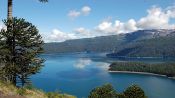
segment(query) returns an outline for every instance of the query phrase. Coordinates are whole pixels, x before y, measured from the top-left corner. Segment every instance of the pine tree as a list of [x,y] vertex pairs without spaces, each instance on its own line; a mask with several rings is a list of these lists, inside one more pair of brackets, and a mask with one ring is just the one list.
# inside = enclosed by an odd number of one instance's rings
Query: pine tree
[[13,18],[11,22],[11,20],[4,20],[4,23],[5,25],[11,27],[6,30],[1,30],[0,35],[0,45],[1,43],[0,51],[2,51],[0,58],[4,65],[5,65],[3,71],[7,74],[5,74],[7,79],[13,83],[15,86],[17,82],[16,78],[17,79],[20,79],[22,84],[22,86],[26,83],[29,76],[33,74],[35,74],[42,68],[44,60],[39,57],[39,53],[40,55],[43,51],[42,45],[44,43],[40,34],[39,33],[39,32],[35,26],[28,22],[23,19]]

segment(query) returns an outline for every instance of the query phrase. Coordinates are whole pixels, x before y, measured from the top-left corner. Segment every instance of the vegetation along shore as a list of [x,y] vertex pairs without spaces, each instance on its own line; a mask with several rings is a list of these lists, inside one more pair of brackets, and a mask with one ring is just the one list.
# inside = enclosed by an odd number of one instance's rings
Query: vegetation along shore
[[112,63],[109,67],[109,72],[127,73],[131,73],[144,74],[149,74],[154,75],[165,76],[173,78],[175,77],[175,63],[157,63],[151,64],[151,63],[135,62],[116,62]]

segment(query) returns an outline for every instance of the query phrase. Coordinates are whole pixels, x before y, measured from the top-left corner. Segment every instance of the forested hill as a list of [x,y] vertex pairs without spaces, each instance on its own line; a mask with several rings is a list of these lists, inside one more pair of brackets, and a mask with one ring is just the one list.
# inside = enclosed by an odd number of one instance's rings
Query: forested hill
[[72,52],[99,52],[112,51],[115,47],[120,45],[124,40],[124,36],[122,35],[114,35],[110,36],[106,36],[91,38],[78,39],[65,41],[66,42],[56,43],[46,43],[44,46],[45,52],[48,53],[55,53]]
[[47,43],[44,45],[45,53],[54,53],[81,52],[114,52],[111,54],[107,56],[175,56],[175,30],[164,30],[160,29],[162,30],[140,30],[135,32],[124,34],[116,35],[106,36],[91,38],[78,39],[74,40],[69,40],[64,42],[58,43]]

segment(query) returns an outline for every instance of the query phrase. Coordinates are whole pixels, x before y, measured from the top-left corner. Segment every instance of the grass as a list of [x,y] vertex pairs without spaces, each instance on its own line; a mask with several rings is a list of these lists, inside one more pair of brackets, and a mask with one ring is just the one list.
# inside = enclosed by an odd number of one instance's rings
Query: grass
[[18,88],[9,83],[5,83],[1,81],[0,82],[0,92],[4,93],[3,94],[3,95],[8,96],[20,96],[26,98],[76,98],[76,97],[71,95],[65,94],[61,94],[57,92],[49,92],[47,93],[41,90],[39,90],[35,88],[34,88],[31,86],[27,86],[23,88]]

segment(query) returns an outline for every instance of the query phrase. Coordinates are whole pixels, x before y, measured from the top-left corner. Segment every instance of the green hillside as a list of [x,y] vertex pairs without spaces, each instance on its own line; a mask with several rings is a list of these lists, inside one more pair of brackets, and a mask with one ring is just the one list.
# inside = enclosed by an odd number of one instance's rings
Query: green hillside
[[168,37],[162,37],[150,39],[136,41],[136,42],[129,43],[125,45],[124,45],[118,49],[119,50],[114,53],[109,55],[108,56],[112,55],[110,56],[130,56],[135,57],[139,56],[144,57],[148,57],[152,56],[157,57],[166,57],[175,56],[175,36],[170,36],[172,37],[166,36]]
[[32,87],[30,87],[18,88],[13,85],[9,83],[7,83],[0,81],[0,98],[77,98],[74,96],[66,94],[62,94],[54,92],[49,92],[47,93],[43,91],[36,89]]
[[78,39],[74,40],[69,40],[64,42],[54,43],[47,43],[44,45],[45,53],[59,53],[86,52],[102,52],[111,53],[113,54],[108,54],[109,57],[124,56],[159,56],[157,57],[162,56],[175,56],[175,34],[174,30],[140,30],[135,32],[124,34],[114,35],[106,36],[91,38]]

